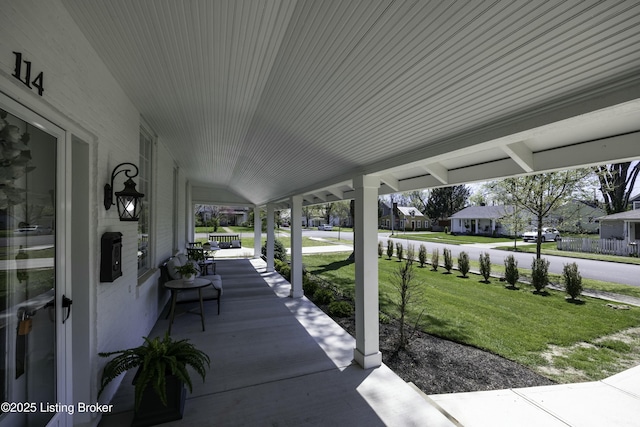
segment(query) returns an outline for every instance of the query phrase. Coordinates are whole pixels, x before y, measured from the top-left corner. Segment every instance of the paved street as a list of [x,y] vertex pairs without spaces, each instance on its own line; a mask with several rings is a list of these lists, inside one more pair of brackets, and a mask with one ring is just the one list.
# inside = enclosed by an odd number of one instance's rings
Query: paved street
[[[640,265],[634,265],[564,257],[558,256],[543,256],[550,261],[549,272],[561,275],[563,269],[563,265],[572,262],[577,262],[582,277],[610,282],[636,286],[640,286]],[[458,256],[459,252],[466,251],[472,260],[478,260],[481,253],[485,251],[489,253],[493,263],[501,263],[509,253],[499,249],[492,249],[499,245],[495,243],[485,244],[451,245],[429,242],[411,241],[399,235],[391,239],[395,242],[399,241],[405,245],[412,243],[418,248],[423,243],[430,253],[437,248],[442,252],[444,248],[450,248],[454,257]],[[511,252],[515,257],[520,267],[529,269],[535,254]],[[338,237],[338,231],[303,230],[303,235],[310,237]],[[346,241],[352,241],[353,237],[351,232],[340,232],[340,238]],[[378,238],[386,245],[389,234],[380,233]],[[534,245],[534,243],[526,243],[518,241],[517,246]],[[512,242],[504,246],[513,246]]]

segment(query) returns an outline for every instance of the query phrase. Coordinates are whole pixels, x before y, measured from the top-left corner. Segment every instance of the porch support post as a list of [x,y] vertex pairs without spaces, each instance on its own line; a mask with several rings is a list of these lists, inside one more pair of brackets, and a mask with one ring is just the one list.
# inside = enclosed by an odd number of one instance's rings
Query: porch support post
[[379,307],[378,284],[378,263],[377,248],[378,238],[377,233],[378,191],[380,184],[378,177],[365,175],[356,177],[353,181],[355,192],[354,244],[355,250],[355,311],[356,333],[356,347],[354,351],[355,361],[364,369],[379,367],[382,362],[382,356],[379,350]]
[[267,204],[267,242],[266,246],[267,252],[267,272],[274,272],[274,244],[275,240],[274,229],[274,208],[273,204]]
[[299,298],[303,296],[302,279],[302,225],[301,221],[302,215],[302,195],[291,196],[290,202],[291,208],[291,286],[290,297],[295,298]]
[[253,258],[259,258],[261,254],[261,235],[262,225],[260,211],[260,207],[255,205],[254,210],[254,254]]

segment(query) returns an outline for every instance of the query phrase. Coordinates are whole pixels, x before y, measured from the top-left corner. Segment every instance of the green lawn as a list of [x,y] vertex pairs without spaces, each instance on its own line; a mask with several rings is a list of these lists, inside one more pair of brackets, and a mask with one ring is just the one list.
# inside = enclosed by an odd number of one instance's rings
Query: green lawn
[[[467,279],[459,277],[459,273],[445,274],[441,267],[436,273],[429,268],[420,268],[416,266],[415,270],[421,302],[410,311],[410,323],[423,308],[426,316],[423,328],[426,332],[449,339],[482,348],[536,369],[546,367],[549,363],[541,356],[550,344],[562,347],[570,347],[580,342],[595,342],[597,338],[632,327],[640,327],[640,309],[634,307],[629,310],[614,310],[607,307],[605,301],[584,297],[585,304],[579,305],[566,302],[564,293],[551,291],[548,296],[535,295],[529,286],[521,285],[519,290],[507,290],[499,280],[491,280],[489,284],[483,283],[479,276],[471,275]],[[303,263],[311,273],[318,274],[337,285],[346,293],[352,295],[354,290],[354,264],[346,262],[344,254],[304,257]],[[400,263],[395,259],[380,258],[379,265],[380,310],[393,317],[397,317],[395,302],[398,298],[393,282],[393,273]],[[563,359],[564,364],[581,363],[579,369],[586,371],[587,379],[601,379],[608,371],[601,366],[602,358],[595,358],[592,364],[577,357],[568,361]],[[611,363],[616,364],[623,355],[621,351],[618,358],[614,357]],[[607,347],[606,352],[614,351]]]

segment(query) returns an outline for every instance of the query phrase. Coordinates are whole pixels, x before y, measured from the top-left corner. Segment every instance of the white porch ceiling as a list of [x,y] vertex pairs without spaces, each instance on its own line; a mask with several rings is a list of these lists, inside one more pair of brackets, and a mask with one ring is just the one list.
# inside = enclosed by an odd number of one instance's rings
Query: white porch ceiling
[[352,177],[363,172],[382,176],[381,193],[437,186],[640,157],[640,114],[640,1],[515,1],[269,0],[225,1],[203,0],[62,0],[68,11],[191,182],[199,201],[260,204],[284,200],[294,194],[304,194],[308,203],[350,197]]

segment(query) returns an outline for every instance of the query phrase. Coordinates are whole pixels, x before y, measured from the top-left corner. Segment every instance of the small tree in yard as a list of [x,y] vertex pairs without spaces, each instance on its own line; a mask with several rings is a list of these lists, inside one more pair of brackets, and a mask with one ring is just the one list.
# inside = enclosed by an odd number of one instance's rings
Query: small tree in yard
[[563,279],[565,287],[566,292],[569,294],[571,301],[577,301],[583,290],[582,283],[582,279],[580,273],[579,273],[577,264],[575,263],[565,264],[563,270]]
[[399,261],[402,261],[403,259],[403,247],[402,243],[398,242],[396,244],[396,255]]
[[392,240],[389,239],[387,243],[387,249],[386,253],[389,260],[392,258],[394,249]]
[[[411,337],[406,334],[406,319],[408,311],[411,306],[421,302],[420,296],[418,292],[418,283],[414,282],[413,259],[408,258],[398,266],[398,270],[394,272],[394,284],[399,296],[399,300],[397,304],[399,313],[399,331],[397,346],[397,351],[401,350],[406,348]],[[422,317],[423,309],[418,317],[414,326],[414,332]]]
[[431,259],[432,269],[433,271],[437,271],[437,270],[439,266],[439,249],[436,248],[432,253]]
[[470,268],[470,262],[468,253],[467,253],[463,251],[459,254],[458,259],[458,269],[462,275],[463,278],[466,278]]
[[480,264],[480,272],[483,278],[485,283],[489,283],[489,279],[491,272],[491,267],[490,254],[486,252],[484,252],[480,254],[479,262]]
[[451,273],[450,272],[453,267],[453,262],[452,257],[451,250],[447,248],[446,247],[443,251],[444,255],[444,268],[446,269],[447,273]]
[[424,244],[421,244],[419,248],[418,259],[419,259],[420,267],[423,268],[426,263],[427,257],[427,250]]
[[513,255],[510,255],[506,257],[504,262],[505,266],[505,271],[504,276],[506,281],[509,285],[509,288],[513,289],[517,289],[515,286],[519,278],[518,264]]
[[534,258],[532,262],[532,284],[535,289],[535,293],[541,293],[544,288],[549,284],[548,270],[550,262],[543,258],[538,259]]
[[378,241],[378,256],[381,257],[382,257],[384,251],[383,249],[383,245],[381,241]]
[[415,249],[414,245],[408,245],[407,248],[406,255],[406,259],[408,260],[415,261]]

